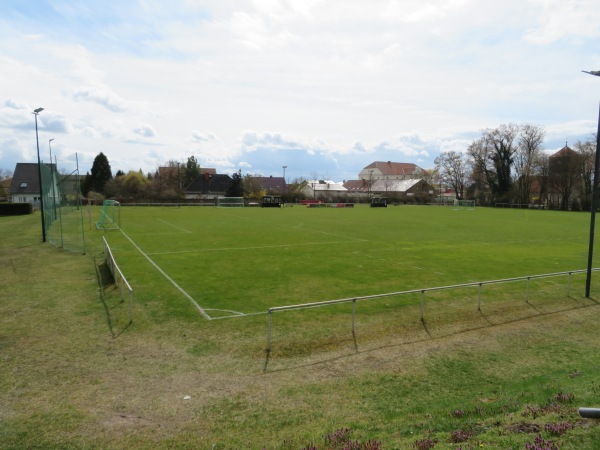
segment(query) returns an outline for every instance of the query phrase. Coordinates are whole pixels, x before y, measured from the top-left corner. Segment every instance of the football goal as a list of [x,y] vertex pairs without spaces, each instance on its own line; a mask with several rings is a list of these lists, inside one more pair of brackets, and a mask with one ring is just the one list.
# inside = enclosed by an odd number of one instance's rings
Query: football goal
[[244,207],[244,198],[242,197],[218,197],[217,200],[216,206],[219,207]]
[[456,210],[473,210],[475,207],[475,200],[461,200],[455,199],[454,202],[453,209]]
[[112,229],[120,229],[121,224],[120,209],[120,203],[115,200],[104,200],[99,221],[96,224],[97,229],[111,230]]

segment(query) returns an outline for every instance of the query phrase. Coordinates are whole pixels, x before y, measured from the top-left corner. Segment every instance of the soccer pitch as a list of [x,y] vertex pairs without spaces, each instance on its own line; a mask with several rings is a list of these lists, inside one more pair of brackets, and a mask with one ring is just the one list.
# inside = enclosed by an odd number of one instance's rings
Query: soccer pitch
[[361,204],[353,208],[309,208],[296,205],[280,209],[189,207],[121,207],[122,231],[103,232],[121,268],[139,296],[164,296],[170,304],[186,302],[194,309],[193,302],[211,318],[265,313],[270,307],[305,303],[532,275],[586,269],[589,229],[589,215],[554,211],[478,208],[471,210],[455,210],[450,207],[404,206],[373,209]]

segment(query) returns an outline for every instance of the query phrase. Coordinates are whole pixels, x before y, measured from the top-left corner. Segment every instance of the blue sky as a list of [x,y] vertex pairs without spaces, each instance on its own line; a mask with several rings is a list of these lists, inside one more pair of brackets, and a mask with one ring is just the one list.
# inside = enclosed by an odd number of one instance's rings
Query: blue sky
[[549,152],[591,137],[597,128],[600,80],[580,70],[600,70],[600,3],[590,0],[371,0],[179,0],[85,1],[3,0],[0,9],[0,171],[13,171],[15,163],[37,161],[33,108],[46,108],[39,116],[40,152],[47,161],[49,138],[62,170],[72,171],[77,153],[82,172],[89,171],[97,153],[106,153],[113,170],[152,172],[170,160],[184,161],[192,155],[203,165],[228,174],[241,169],[243,174],[281,175],[285,164],[288,182],[298,177],[344,180],[357,178],[360,169],[375,160],[415,163],[429,169],[442,151],[462,151],[486,129],[509,123],[541,125],[546,131],[545,149]]

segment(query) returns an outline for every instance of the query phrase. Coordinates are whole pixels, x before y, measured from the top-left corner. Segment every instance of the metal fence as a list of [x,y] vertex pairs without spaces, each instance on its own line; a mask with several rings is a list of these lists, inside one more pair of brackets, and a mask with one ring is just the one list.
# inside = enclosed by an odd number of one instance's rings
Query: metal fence
[[[346,303],[352,303],[352,321],[351,319],[352,334],[355,335],[356,313],[356,304],[361,301],[373,301],[378,299],[403,296],[413,294],[420,294],[420,321],[425,323],[425,306],[426,294],[430,292],[472,287],[478,287],[477,306],[477,311],[481,311],[481,307],[484,286],[526,281],[525,294],[525,303],[529,303],[530,289],[530,280],[545,278],[568,276],[565,297],[569,297],[571,292],[571,287],[572,275],[586,273],[585,269],[581,270],[577,270],[511,278],[478,282],[411,290],[373,295],[339,299],[326,301],[268,308],[267,353],[271,352],[272,315],[276,312],[314,308],[341,304]],[[594,272],[600,269],[593,269]]]
[[127,291],[129,299],[129,323],[132,323],[133,307],[133,290],[127,281],[117,264],[112,254],[112,252],[105,238],[102,237],[104,247],[104,251],[106,258],[106,262],[115,282],[115,286],[120,288],[121,301],[125,301],[125,291]]

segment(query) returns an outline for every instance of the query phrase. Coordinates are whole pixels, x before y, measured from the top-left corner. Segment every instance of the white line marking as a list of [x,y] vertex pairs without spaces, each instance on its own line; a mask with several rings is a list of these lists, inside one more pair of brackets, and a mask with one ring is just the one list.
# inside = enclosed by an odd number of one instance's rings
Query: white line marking
[[178,289],[186,298],[192,302],[192,303],[198,310],[206,319],[211,320],[211,318],[199,304],[184,290],[157,265],[146,253],[144,253],[138,245],[121,229],[120,230],[121,232],[131,243],[151,264],[168,280],[172,283],[174,287]]
[[214,248],[210,248],[187,250],[175,251],[157,252],[147,253],[151,255],[180,254],[181,253],[208,252],[219,251],[229,251],[252,250],[256,250],[274,248],[286,248],[302,246],[316,246],[323,245],[346,244],[357,242],[369,242],[366,240],[356,241],[342,241],[320,242],[315,243],[291,244],[283,244],[262,246],[242,247]]
[[183,231],[183,232],[191,234],[192,232],[190,231],[174,225],[170,223],[165,220],[161,219],[157,219],[158,221],[163,223],[176,229]]

